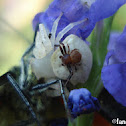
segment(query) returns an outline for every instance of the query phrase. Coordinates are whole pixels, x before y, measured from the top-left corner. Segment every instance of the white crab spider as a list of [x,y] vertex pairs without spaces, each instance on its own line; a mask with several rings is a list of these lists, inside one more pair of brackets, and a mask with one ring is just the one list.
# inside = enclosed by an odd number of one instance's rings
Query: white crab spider
[[[50,85],[55,89],[54,92],[50,92],[46,90],[46,93],[51,96],[61,96],[61,94],[64,101],[64,102],[67,113],[68,111],[67,106],[67,102],[65,98],[66,92],[66,90],[64,94],[64,91],[66,87],[63,82],[62,79],[66,80],[69,74],[69,72],[66,66],[62,66],[62,62],[59,56],[62,56],[61,51],[58,47],[56,51],[54,50],[54,46],[55,44],[59,44],[59,42],[66,33],[75,26],[85,21],[85,20],[80,21],[72,23],[65,27],[62,31],[58,33],[57,37],[55,38],[58,23],[62,15],[62,13],[55,21],[51,32],[52,36],[50,40],[48,37],[47,30],[43,24],[38,25],[40,28],[37,37],[36,36],[37,29],[35,32],[34,39],[36,38],[36,41],[33,41],[33,44],[26,50],[21,59],[21,74],[19,78],[19,85],[17,82],[12,76],[10,71],[4,74],[1,78],[2,82],[0,86],[7,83],[5,82],[7,81],[3,82],[3,79],[7,79],[16,92],[20,97],[20,99],[24,102],[32,117],[32,120],[24,122],[29,125],[36,120],[37,126],[41,126],[34,111],[27,97],[25,96],[29,96],[35,95],[34,93],[35,89],[39,88],[37,91],[39,92],[40,86],[41,84],[41,89],[47,88]],[[76,84],[80,82],[84,83],[88,76],[89,75],[92,64],[92,55],[90,50],[88,46],[78,37],[74,35],[70,35],[61,43],[64,43],[64,47],[68,44],[71,50],[77,49],[81,54],[82,55],[81,64],[78,68],[78,69],[74,74],[70,81],[73,83],[71,84]],[[35,57],[31,61],[31,63],[32,69],[38,79],[42,77],[43,77],[49,80],[50,79],[54,79],[56,80],[51,83],[39,84],[34,85],[36,86],[30,85],[30,81],[28,84],[28,79],[29,59],[32,57],[31,52],[33,48],[33,53]],[[53,83],[53,84],[60,83],[57,85],[51,85]],[[34,47],[34,43],[35,45],[35,49]],[[18,124],[22,124],[22,122]],[[27,56],[28,58],[25,57]]]
[[[66,80],[70,73],[69,72],[66,66],[63,66],[62,63],[61,59],[58,57],[62,55],[60,50],[59,48],[54,51],[54,45],[58,45],[60,44],[59,42],[65,34],[75,26],[85,21],[86,19],[77,22],[71,23],[58,33],[57,37],[55,39],[58,23],[62,15],[61,13],[60,15],[55,21],[52,28],[51,35],[52,33],[51,39],[49,39],[47,32],[48,31],[43,24],[40,24],[39,27],[40,30],[37,35],[36,39],[36,43],[33,53],[35,57],[31,62],[32,69],[38,79],[40,79],[42,77],[46,79],[46,80],[57,79],[57,78],[61,79]],[[92,54],[89,47],[88,46],[84,41],[77,36],[72,34],[65,38],[62,43],[67,47],[67,45],[68,44],[70,48],[70,50],[77,49],[78,49],[82,56],[81,63],[80,61],[81,65],[79,66],[78,66],[77,70],[74,74],[70,81],[71,81],[72,84],[83,83],[87,80],[92,66]],[[57,89],[57,87],[53,85],[51,86]],[[66,48],[67,52],[69,50]],[[59,96],[60,94],[60,89],[59,91]]]
[[[69,75],[68,67],[64,66],[62,66],[62,60],[58,57],[62,55],[61,53],[61,49],[57,48],[56,52],[54,49],[54,45],[56,44],[60,44],[59,42],[66,33],[75,26],[85,21],[85,20],[80,21],[72,23],[65,27],[62,31],[58,33],[57,37],[55,38],[58,23],[62,15],[62,13],[55,21],[51,32],[52,36],[50,40],[48,37],[47,30],[43,24],[38,25],[40,28],[38,33],[36,38],[36,35],[38,28],[38,26],[35,32],[33,44],[26,50],[21,59],[21,74],[19,78],[19,85],[13,77],[10,72],[8,72],[1,77],[3,78],[7,78],[7,79],[11,85],[15,90],[27,107],[31,115],[33,120],[31,121],[36,121],[37,125],[40,126],[40,124],[35,113],[32,108],[27,98],[24,94],[24,92],[31,96],[35,94],[34,92],[37,88],[38,93],[41,90],[47,89],[49,85],[50,86],[55,89],[52,93],[46,90],[47,95],[50,96],[62,96],[67,113],[69,114],[69,110],[67,108],[67,103],[66,98],[65,98],[67,94],[66,90],[67,88],[64,84],[62,80],[66,80]],[[74,84],[80,83],[84,83],[85,81],[88,77],[91,69],[92,63],[92,55],[90,50],[88,46],[78,37],[74,35],[70,35],[61,43],[64,43],[63,49],[67,45],[69,45],[70,49],[69,53],[72,50],[77,49],[82,56],[81,60],[81,64],[73,75],[70,81]],[[55,80],[49,83],[41,84],[36,84],[34,87],[33,85],[29,85],[28,81],[29,59],[32,57],[31,53],[32,49],[35,57],[31,59],[31,63],[32,69],[38,79],[42,77],[46,79],[47,79],[47,81],[52,79]],[[24,57],[29,56],[28,59]],[[35,44],[35,49],[34,47]],[[55,84],[58,83],[57,85]],[[54,84],[56,85],[51,85]],[[25,122],[28,123],[30,122]]]

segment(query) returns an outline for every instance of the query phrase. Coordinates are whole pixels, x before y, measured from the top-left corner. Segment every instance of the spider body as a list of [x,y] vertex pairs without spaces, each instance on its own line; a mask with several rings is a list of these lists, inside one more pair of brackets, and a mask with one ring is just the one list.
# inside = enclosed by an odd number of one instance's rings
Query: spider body
[[64,56],[60,56],[61,59],[63,63],[63,65],[68,65],[72,64],[72,60],[71,59],[70,54],[65,54]]
[[63,56],[58,57],[61,58],[63,65],[67,65],[67,66],[71,65],[75,65],[79,63],[81,60],[81,56],[80,52],[76,49],[73,49],[70,53],[70,49],[68,44],[67,43],[68,51],[67,53],[66,50],[66,49],[64,44],[62,42],[63,48],[63,50],[60,45],[60,50],[63,55]]

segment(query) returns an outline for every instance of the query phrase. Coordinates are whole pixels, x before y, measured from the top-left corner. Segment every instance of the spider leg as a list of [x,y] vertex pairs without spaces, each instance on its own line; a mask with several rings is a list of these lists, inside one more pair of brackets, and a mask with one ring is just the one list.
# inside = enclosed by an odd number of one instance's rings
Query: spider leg
[[[44,91],[50,86],[59,82],[59,80],[55,80],[53,81],[52,81],[48,83],[42,84],[38,84],[32,87],[30,93],[31,95],[37,93],[37,92],[41,92]],[[40,91],[40,90],[41,90],[42,91]]]
[[62,42],[61,44],[63,47],[64,52],[66,55],[66,49],[64,44]]
[[65,85],[65,87],[70,80],[73,75],[73,71],[71,67],[72,66],[67,66],[68,70],[69,70],[70,74],[67,79]]
[[26,50],[21,59],[21,73],[19,81],[21,81],[19,83],[22,90],[25,86],[28,86],[26,84],[28,83],[26,82],[27,80],[28,74],[28,70],[29,66],[27,66],[28,64],[25,60],[25,58],[33,49],[35,45],[35,39],[37,34],[38,28],[39,30],[39,25],[37,25],[34,36],[33,42],[31,46]]
[[74,65],[75,69],[75,71],[77,71],[77,67],[78,66]]
[[65,55],[63,50],[61,46],[59,46],[60,50],[63,55]]
[[58,43],[64,35],[74,27],[77,25],[78,25],[88,20],[88,18],[85,19],[77,22],[75,22],[71,23],[65,27],[62,31],[59,32],[56,38],[56,43]]
[[[62,15],[64,14],[62,13],[61,13],[58,18],[54,21],[51,32],[52,36],[51,37],[51,41],[53,45],[54,48],[55,39],[56,33],[56,32],[59,21],[60,20]],[[56,43],[56,44],[60,44],[58,43],[60,42]]]
[[70,48],[68,44],[67,43],[68,50],[68,54],[70,54]]
[[56,45],[55,43],[54,47],[59,47],[61,45]]
[[30,105],[29,101],[27,99],[24,95],[22,91],[15,80],[11,75],[10,73],[7,73],[6,76],[9,81],[11,85],[15,90],[20,97],[27,107],[29,111],[30,112],[32,117],[35,122],[36,120],[37,125],[40,126],[39,121],[37,119],[36,115],[33,110],[31,106]]
[[59,81],[61,93],[63,100],[66,112],[67,112],[67,117],[72,121],[74,119],[72,119],[70,111],[69,111],[67,102],[64,89],[64,85],[60,79]]
[[54,51],[57,49],[55,48],[61,46],[56,44],[54,46]]
[[52,50],[54,45],[50,39],[49,40],[49,35],[48,37],[46,26],[45,28],[44,24],[40,24],[39,27],[39,32],[37,36],[38,40],[37,38],[37,41],[41,41],[41,42],[46,53],[47,54]]
[[63,85],[61,80],[59,81],[60,83],[61,93],[64,103],[66,111],[67,109],[67,103],[64,90]]

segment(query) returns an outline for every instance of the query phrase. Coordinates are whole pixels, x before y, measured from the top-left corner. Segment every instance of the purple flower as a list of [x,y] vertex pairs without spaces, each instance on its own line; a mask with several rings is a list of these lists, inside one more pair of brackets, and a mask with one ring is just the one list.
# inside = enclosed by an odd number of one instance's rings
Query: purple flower
[[116,100],[124,106],[126,106],[126,99],[125,101],[126,95],[126,26],[121,34],[117,33],[113,35],[110,36],[110,41],[108,47],[109,52],[108,53],[106,57],[107,66],[104,66],[102,70],[101,76],[104,86],[108,91],[115,99]]
[[75,22],[83,19],[88,18],[88,21],[85,22],[75,27],[66,34],[65,37],[69,35],[70,34],[74,34],[84,39],[88,37],[93,29],[96,23],[97,22],[114,14],[122,5],[126,3],[126,0],[87,0],[55,0],[50,4],[49,8],[43,13],[40,13],[36,15],[33,21],[33,27],[35,30],[36,25],[40,23],[42,23],[51,31],[53,23],[60,14],[62,12],[63,12],[63,16],[62,16],[58,26],[57,33],[60,31],[71,22]]
[[92,94],[85,88],[80,88],[82,89],[75,89],[71,91],[68,99],[68,108],[70,109],[71,113],[71,114],[73,117],[74,118],[75,118],[81,114],[86,114],[96,111],[100,109],[100,105],[98,99],[90,95]]

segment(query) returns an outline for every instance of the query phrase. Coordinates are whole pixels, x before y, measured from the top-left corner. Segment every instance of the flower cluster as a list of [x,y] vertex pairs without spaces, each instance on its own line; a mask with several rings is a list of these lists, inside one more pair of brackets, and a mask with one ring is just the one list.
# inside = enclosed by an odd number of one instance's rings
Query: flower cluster
[[115,99],[120,103],[125,106],[126,106],[126,99],[125,101],[126,95],[126,26],[121,34],[117,33],[112,34],[110,38],[110,41],[108,47],[108,51],[109,51],[106,57],[106,59],[107,65],[103,67],[101,75],[104,86]]
[[98,99],[95,97],[91,96],[91,94],[86,88],[83,88],[79,89],[75,89],[71,91],[69,97],[68,102],[68,106],[71,112],[71,114],[73,117],[74,118],[75,118],[81,114],[87,114],[92,112],[97,111],[100,109],[100,105]]

